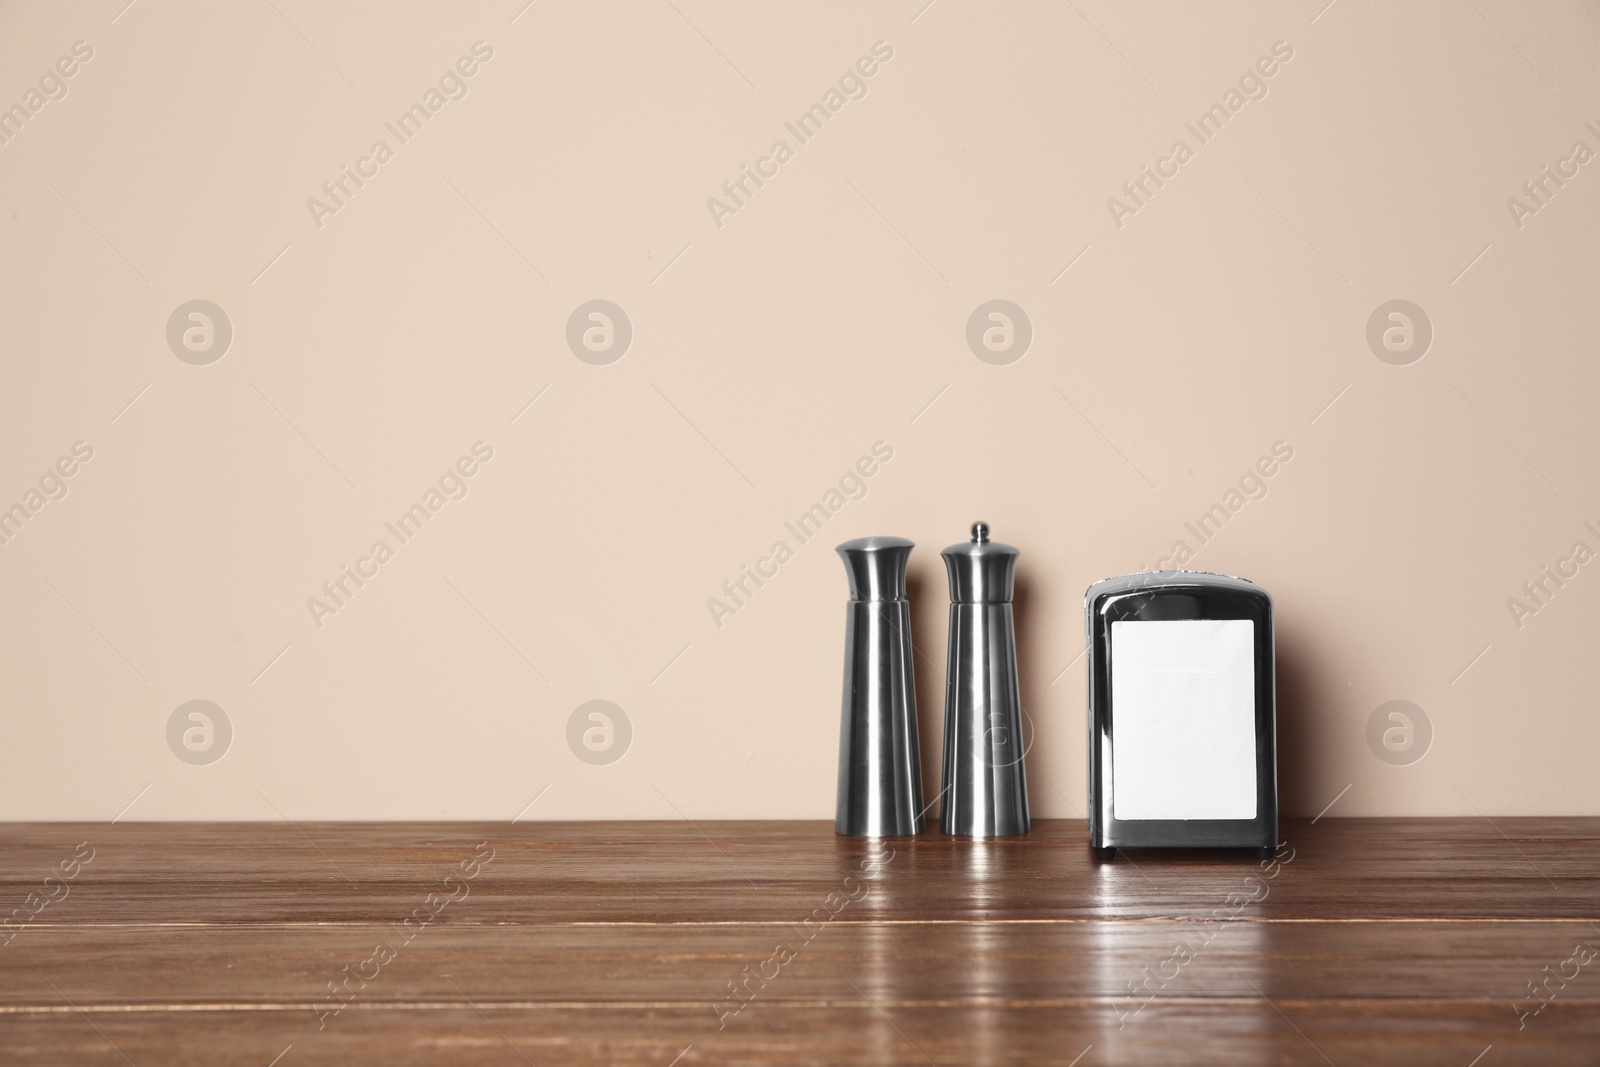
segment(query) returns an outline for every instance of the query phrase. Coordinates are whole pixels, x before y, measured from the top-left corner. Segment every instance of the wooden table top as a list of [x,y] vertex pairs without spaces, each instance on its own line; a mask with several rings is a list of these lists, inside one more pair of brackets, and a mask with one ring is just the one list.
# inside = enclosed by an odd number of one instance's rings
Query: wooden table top
[[972,843],[935,834],[877,842],[840,838],[823,822],[31,824],[0,825],[0,1064],[541,1064],[845,1064],[1110,1063],[1550,1065],[1600,1063],[1600,819],[1334,819],[1286,821],[1279,855],[1138,852],[1095,863],[1080,822],[1044,820],[1026,837]]

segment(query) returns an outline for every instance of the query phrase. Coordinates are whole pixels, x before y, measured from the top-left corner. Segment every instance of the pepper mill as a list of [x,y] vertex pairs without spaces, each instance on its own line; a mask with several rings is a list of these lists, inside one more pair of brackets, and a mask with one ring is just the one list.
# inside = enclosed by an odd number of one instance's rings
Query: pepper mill
[[947,835],[986,837],[1025,833],[1031,828],[1023,761],[1024,751],[1012,605],[1017,548],[989,540],[989,525],[979,521],[971,527],[971,541],[943,549],[952,600],[949,625],[941,827]]
[[844,678],[840,734],[836,827],[838,834],[870,837],[915,835],[923,828],[923,811],[914,686],[909,606],[906,597],[906,568],[913,542],[900,537],[874,536],[847,541],[835,547],[847,570],[851,597],[847,607]]

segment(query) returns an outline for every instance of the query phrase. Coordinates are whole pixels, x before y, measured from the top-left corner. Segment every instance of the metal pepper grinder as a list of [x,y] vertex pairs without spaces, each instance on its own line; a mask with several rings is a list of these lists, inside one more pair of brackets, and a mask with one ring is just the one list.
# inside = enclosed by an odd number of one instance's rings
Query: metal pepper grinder
[[975,837],[1021,834],[1031,829],[1023,760],[1024,750],[1012,605],[1017,548],[989,540],[989,525],[979,521],[972,526],[970,542],[950,546],[941,552],[948,572],[952,604],[950,609],[941,826],[946,834]]
[[919,834],[924,823],[915,702],[909,606],[906,597],[906,568],[913,541],[898,537],[875,536],[846,541],[836,547],[848,573],[851,597],[847,609],[844,680],[840,734],[836,832],[856,836],[901,836]]

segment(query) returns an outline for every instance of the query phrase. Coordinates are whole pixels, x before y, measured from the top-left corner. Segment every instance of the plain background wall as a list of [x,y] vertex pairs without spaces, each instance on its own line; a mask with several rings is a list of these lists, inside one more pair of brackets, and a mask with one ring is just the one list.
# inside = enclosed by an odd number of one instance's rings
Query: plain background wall
[[[1507,201],[1583,143],[1600,152],[1600,12],[1581,2],[1155,4],[741,3],[227,4],[114,1],[0,6],[0,104],[18,103],[78,40],[94,55],[0,150],[0,506],[19,502],[81,440],[94,455],[0,550],[0,819],[646,818],[832,817],[846,580],[831,545],[870,532],[910,536],[926,781],[937,783],[947,591],[938,552],[980,518],[1022,551],[1017,617],[1034,813],[1075,818],[1085,797],[1082,592],[1093,579],[1157,564],[1182,539],[1198,567],[1251,577],[1278,602],[1282,798],[1286,814],[1598,813],[1600,563],[1589,563],[1518,620],[1507,602],[1600,530],[1596,427],[1600,161],[1518,217]],[[621,306],[634,334],[621,360],[595,366],[568,347],[568,317],[594,298]],[[168,318],[195,298],[221,307],[234,335],[221,360],[191,365],[167,344]],[[1022,308],[1033,336],[1020,360],[986,363],[968,346],[968,317],[994,298]],[[1368,319],[1393,299],[1422,308],[1434,336],[1422,358],[1397,366],[1367,343]],[[494,457],[405,545],[385,529],[480,440]],[[894,453],[808,544],[785,530],[881,440]],[[1278,41],[1293,54],[1207,144],[1187,129]],[[494,54],[404,145],[387,128],[481,40]],[[878,43],[894,53],[806,144],[786,129]],[[1204,546],[1188,528],[1281,441],[1294,453]],[[582,761],[568,721],[590,699],[621,707],[632,737]],[[319,626],[306,602],[382,538],[395,556]],[[175,708],[198,698],[223,710],[232,738],[188,754],[168,737]],[[794,554],[734,614],[714,620],[707,602],[784,538]],[[394,155],[333,214],[307,205],[382,138]],[[720,219],[707,203],[781,139],[794,157]],[[1121,190],[1182,138],[1195,154],[1139,206]],[[1392,699],[1412,702],[1412,740],[1371,741],[1373,714]]]

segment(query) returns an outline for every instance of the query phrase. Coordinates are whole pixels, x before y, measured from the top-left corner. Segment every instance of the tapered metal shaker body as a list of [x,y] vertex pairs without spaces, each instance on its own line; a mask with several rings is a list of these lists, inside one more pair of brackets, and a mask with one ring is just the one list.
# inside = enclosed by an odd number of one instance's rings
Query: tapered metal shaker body
[[905,570],[913,542],[898,537],[868,537],[845,542],[836,547],[849,575],[851,596],[847,609],[836,816],[836,832],[854,836],[906,836],[922,831],[923,807],[915,701],[909,605],[906,597]]
[[948,834],[975,838],[1027,833],[1031,825],[1023,758],[1025,753],[1012,605],[1017,549],[988,540],[988,525],[976,523],[971,541],[943,550],[951,588],[942,786],[941,828]]

